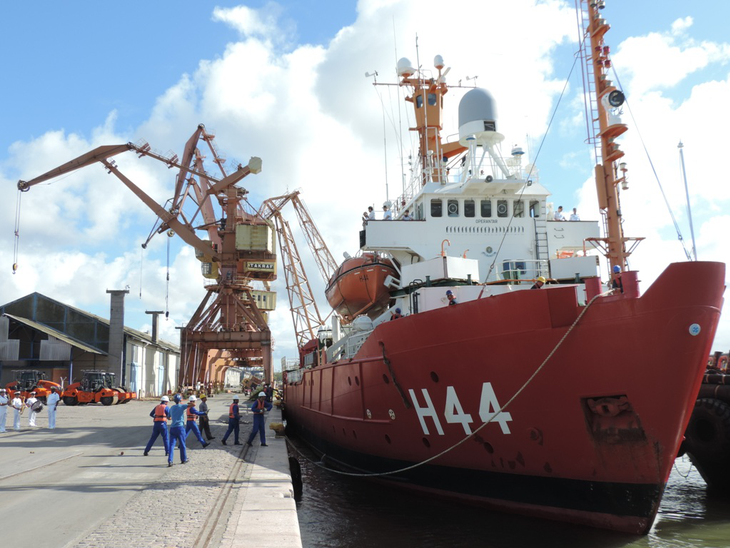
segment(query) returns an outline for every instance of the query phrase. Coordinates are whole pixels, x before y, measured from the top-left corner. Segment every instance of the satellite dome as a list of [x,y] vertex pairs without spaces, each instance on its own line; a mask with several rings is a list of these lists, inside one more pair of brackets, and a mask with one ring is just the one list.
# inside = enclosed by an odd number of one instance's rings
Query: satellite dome
[[398,76],[403,77],[407,77],[415,73],[415,69],[414,69],[410,60],[404,57],[400,59],[397,63],[397,72]]
[[481,88],[474,88],[465,94],[459,104],[459,141],[462,145],[467,146],[467,139],[472,136],[476,139],[478,145],[488,143],[494,144],[502,141],[505,137],[496,132],[496,106],[493,97],[485,90]]

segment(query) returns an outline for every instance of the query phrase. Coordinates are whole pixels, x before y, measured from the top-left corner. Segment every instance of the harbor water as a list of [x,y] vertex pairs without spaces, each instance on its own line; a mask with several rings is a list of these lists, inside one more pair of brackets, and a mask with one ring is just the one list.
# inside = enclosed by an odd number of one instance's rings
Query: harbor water
[[356,478],[336,474],[314,464],[311,453],[303,452],[299,457],[303,482],[302,494],[297,503],[303,548],[361,548],[365,547],[396,548],[522,547],[559,548],[726,548],[730,547],[730,498],[708,497],[704,481],[686,456],[677,460],[654,525],[649,535],[639,537],[555,522],[486,511],[472,507],[432,499]]

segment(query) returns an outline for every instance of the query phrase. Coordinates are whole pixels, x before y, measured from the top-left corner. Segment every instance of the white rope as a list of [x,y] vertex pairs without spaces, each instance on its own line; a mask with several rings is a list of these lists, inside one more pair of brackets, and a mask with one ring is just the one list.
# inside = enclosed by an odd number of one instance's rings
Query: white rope
[[347,476],[362,477],[375,477],[392,475],[408,471],[419,467],[429,463],[452,451],[480,431],[486,426],[494,421],[496,417],[503,413],[509,406],[532,382],[545,366],[555,353],[561,346],[567,337],[578,324],[586,312],[595,301],[600,297],[612,294],[615,290],[610,290],[604,293],[595,295],[587,304],[567,331],[541,364],[498,412],[472,432],[448,448],[433,456],[420,462],[406,467],[391,471],[378,473],[357,473],[347,472],[330,468],[320,462],[316,462],[308,458],[304,455],[295,447],[293,443],[291,444],[298,453],[317,466],[335,473]]

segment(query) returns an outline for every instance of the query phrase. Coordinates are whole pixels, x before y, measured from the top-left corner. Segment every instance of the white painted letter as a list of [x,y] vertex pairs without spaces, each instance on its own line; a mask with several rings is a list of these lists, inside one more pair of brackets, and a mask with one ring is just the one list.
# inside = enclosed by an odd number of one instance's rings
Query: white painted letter
[[455,390],[452,386],[447,386],[446,399],[444,414],[446,421],[449,423],[461,423],[467,436],[472,433],[469,425],[472,421],[471,415],[464,413],[461,405]]
[[503,434],[509,434],[511,433],[507,423],[512,421],[511,413],[507,412],[500,413],[501,407],[490,382],[485,382],[483,385],[480,404],[480,417],[483,422],[499,422]]
[[409,389],[410,397],[418,416],[422,428],[425,435],[429,435],[429,431],[425,422],[425,417],[431,417],[433,420],[437,431],[440,435],[444,435],[442,427],[438,418],[432,401],[426,389],[421,389],[423,395],[426,403],[426,407],[419,407],[415,393],[413,389]]

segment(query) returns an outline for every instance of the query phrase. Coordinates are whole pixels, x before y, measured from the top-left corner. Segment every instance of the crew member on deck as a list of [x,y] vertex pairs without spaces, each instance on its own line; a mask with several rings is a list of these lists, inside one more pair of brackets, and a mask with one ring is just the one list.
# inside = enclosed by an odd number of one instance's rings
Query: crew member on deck
[[554,215],[554,220],[557,221],[564,221],[566,220],[563,214],[563,206],[559,206],[557,210]]
[[447,298],[448,302],[448,305],[454,305],[458,304],[456,299],[451,290],[447,290],[446,293]]
[[393,320],[398,319],[402,317],[401,310],[400,308],[396,308],[394,312],[392,313],[391,314],[391,320]]
[[536,279],[536,281],[531,288],[532,289],[541,289],[546,282],[546,279],[542,276],[541,276]]
[[387,203],[383,205],[383,220],[392,220],[392,213],[389,208],[388,204]]
[[621,267],[617,265],[614,265],[612,271],[613,269],[613,276],[611,284],[611,289],[618,289],[623,294],[623,287],[622,280]]

